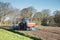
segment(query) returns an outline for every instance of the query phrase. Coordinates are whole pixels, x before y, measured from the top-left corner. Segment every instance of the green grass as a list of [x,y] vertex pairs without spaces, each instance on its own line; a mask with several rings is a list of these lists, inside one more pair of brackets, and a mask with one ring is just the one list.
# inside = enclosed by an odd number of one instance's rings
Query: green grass
[[0,40],[32,40],[32,39],[24,36],[13,33],[3,29],[0,29]]

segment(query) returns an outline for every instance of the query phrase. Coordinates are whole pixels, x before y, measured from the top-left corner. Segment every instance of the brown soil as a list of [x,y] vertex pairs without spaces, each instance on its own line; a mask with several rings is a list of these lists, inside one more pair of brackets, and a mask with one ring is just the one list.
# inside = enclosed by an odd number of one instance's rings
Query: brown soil
[[44,40],[60,40],[60,27],[38,27],[40,28],[34,31],[19,31],[24,33],[25,33],[25,34],[33,36],[38,38],[42,38]]

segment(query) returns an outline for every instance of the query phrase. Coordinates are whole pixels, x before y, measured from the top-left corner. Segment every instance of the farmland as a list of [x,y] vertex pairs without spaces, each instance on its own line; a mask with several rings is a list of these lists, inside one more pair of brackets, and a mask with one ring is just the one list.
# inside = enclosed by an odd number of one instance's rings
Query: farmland
[[42,38],[44,40],[60,40],[60,27],[45,27],[41,26],[43,27],[40,26],[38,30],[34,31],[19,31],[25,33],[26,33],[26,34],[34,36],[38,38]]
[[[6,30],[0,29],[0,33],[2,36],[0,36],[1,39],[3,39],[3,36],[5,36],[4,34],[6,34],[6,37],[5,38],[7,37],[10,38],[12,40],[13,39],[14,40],[15,38],[13,38],[13,37],[16,37],[16,39],[18,39],[18,40],[22,38],[22,40],[29,39],[29,40],[32,39],[32,40],[39,40],[39,39],[42,39],[42,40],[60,40],[60,27],[39,26],[37,30],[33,31],[16,30],[16,32],[12,31],[12,33],[10,31],[5,32]],[[21,34],[25,34],[25,35],[21,35]],[[12,37],[8,37],[8,36],[12,36]],[[25,39],[22,38],[23,36]],[[17,33],[16,35],[15,33]],[[10,35],[8,35],[9,33]],[[29,35],[28,37],[27,35]],[[5,27],[5,28],[7,28]],[[3,34],[3,33],[5,33]],[[22,33],[20,34],[20,33]],[[32,36],[30,37],[30,36]],[[10,33],[11,33],[11,34]],[[7,35],[8,35],[8,36]],[[26,35],[26,36],[25,36]],[[1,37],[2,37],[2,38]]]

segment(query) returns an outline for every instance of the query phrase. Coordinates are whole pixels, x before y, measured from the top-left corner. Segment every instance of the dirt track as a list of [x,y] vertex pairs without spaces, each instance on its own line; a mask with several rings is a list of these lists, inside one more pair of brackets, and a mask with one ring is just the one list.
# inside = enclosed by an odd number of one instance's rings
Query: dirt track
[[38,30],[34,31],[19,31],[27,34],[38,38],[42,38],[44,40],[60,40],[60,27],[40,27]]

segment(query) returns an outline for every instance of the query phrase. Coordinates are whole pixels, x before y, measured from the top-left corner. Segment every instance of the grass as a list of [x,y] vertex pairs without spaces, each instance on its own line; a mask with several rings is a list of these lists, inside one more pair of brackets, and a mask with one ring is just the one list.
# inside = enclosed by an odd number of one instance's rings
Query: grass
[[0,29],[0,40],[32,40],[32,39],[24,36],[13,33],[3,29]]

